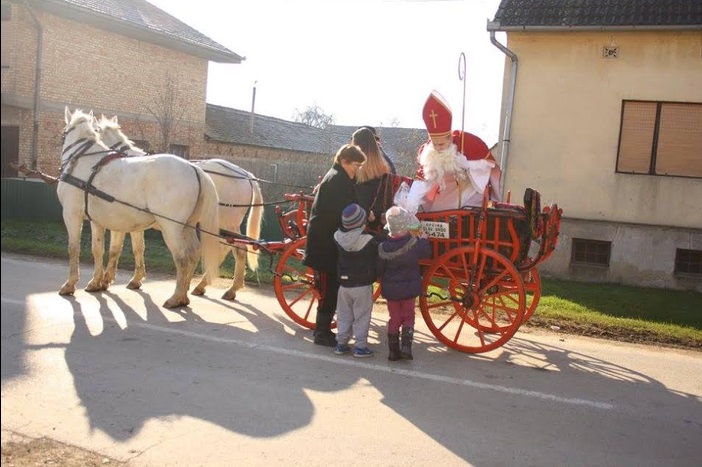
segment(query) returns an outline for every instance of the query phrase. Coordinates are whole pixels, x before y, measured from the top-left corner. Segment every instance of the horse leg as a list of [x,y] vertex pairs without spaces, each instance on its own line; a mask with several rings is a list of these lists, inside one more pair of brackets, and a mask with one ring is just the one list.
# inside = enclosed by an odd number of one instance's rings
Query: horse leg
[[111,230],[110,233],[110,243],[108,256],[108,260],[103,280],[103,284],[106,290],[112,282],[113,283],[116,277],[116,273],[120,256],[122,251],[125,235],[124,233]]
[[170,229],[164,228],[162,231],[163,238],[173,257],[176,269],[176,289],[171,297],[162,305],[166,308],[174,308],[188,305],[190,301],[187,293],[199,259],[200,253],[200,244],[193,229],[187,227],[183,230],[171,228]]
[[128,289],[140,289],[142,282],[146,275],[145,269],[144,253],[145,249],[144,230],[132,232],[130,233],[132,248],[135,264],[134,274],[127,286]]
[[[198,296],[203,296],[205,293],[206,286],[209,285],[209,282],[204,274],[201,280],[196,287],[192,290],[191,294]],[[227,256],[229,252],[230,248],[225,245],[221,245],[219,249],[219,263],[220,266]],[[235,295],[228,298],[226,293],[222,298],[229,300],[234,300]]]
[[231,248],[235,263],[234,274],[232,286],[226,291],[222,298],[228,300],[235,300],[236,292],[244,286],[246,266],[246,260],[247,250],[245,246],[241,245],[235,245]]
[[106,288],[103,283],[104,273],[103,265],[104,247],[105,228],[104,228],[93,222],[91,222],[91,249],[94,261],[94,271],[93,278],[91,279],[86,287],[86,291],[91,292],[106,290]]
[[82,215],[76,215],[74,220],[69,218],[64,213],[64,223],[66,227],[68,236],[69,270],[69,274],[67,280],[62,286],[59,292],[60,295],[73,295],[80,275],[79,272],[80,246],[81,235],[83,224]]

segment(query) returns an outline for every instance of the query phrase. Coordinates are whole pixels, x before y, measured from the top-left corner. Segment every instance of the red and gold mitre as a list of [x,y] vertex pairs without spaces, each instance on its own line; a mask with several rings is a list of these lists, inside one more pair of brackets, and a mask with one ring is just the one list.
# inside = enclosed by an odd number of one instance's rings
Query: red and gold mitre
[[451,132],[452,120],[452,113],[448,104],[444,98],[438,92],[434,90],[430,94],[425,103],[422,114],[428,132],[430,137],[448,136]]

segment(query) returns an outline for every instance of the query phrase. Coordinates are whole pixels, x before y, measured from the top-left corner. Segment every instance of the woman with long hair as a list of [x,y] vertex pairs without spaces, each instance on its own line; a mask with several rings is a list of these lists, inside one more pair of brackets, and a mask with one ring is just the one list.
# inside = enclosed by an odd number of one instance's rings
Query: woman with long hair
[[359,168],[356,174],[356,191],[357,203],[365,209],[368,215],[368,230],[375,232],[380,232],[384,224],[383,218],[385,211],[393,205],[393,197],[392,170],[382,154],[372,131],[365,126],[355,131],[352,136],[352,143],[360,148],[366,154],[366,160],[363,166]]

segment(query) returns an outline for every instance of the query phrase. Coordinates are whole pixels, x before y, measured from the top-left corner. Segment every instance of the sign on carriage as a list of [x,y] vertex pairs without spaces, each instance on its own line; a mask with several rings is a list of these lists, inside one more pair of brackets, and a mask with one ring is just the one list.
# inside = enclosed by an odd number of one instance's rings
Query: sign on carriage
[[421,221],[422,228],[426,235],[430,238],[443,238],[447,239],[450,238],[449,233],[449,225],[447,222]]

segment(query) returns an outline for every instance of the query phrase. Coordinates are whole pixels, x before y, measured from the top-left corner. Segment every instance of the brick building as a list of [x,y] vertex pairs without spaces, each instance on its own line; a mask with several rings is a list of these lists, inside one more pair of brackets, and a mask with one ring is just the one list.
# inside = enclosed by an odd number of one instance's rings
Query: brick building
[[143,0],[27,0],[2,3],[2,177],[15,175],[7,165],[12,161],[18,161],[56,175],[60,158],[64,106],[118,116],[125,132],[136,141],[187,157],[192,153],[205,153],[206,86],[209,61],[238,64],[243,58],[147,2]]
[[[55,176],[58,171],[65,106],[94,111],[96,115],[117,116],[125,133],[143,149],[175,153],[189,159],[218,156],[232,160],[263,178],[279,179],[278,174],[289,176],[296,170],[302,178],[297,183],[310,184],[328,168],[332,156],[341,144],[347,142],[356,127],[331,125],[324,129],[205,103],[208,61],[238,64],[243,58],[144,0],[46,0],[4,1],[2,5],[2,177],[12,177],[18,175],[8,165],[14,160]],[[422,129],[378,128],[386,150],[407,175],[413,172],[416,150],[427,135]],[[157,121],[172,115],[172,128]]]

